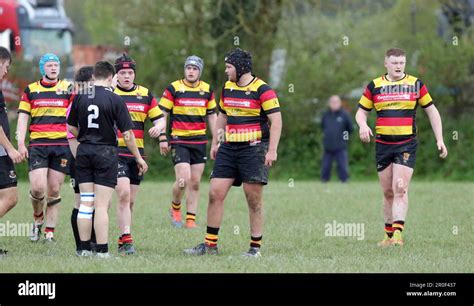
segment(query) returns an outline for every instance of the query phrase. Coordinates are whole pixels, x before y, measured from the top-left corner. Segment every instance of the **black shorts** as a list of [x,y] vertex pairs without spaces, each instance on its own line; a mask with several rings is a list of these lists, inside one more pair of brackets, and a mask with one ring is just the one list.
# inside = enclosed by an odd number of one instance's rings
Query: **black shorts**
[[117,181],[118,157],[118,151],[116,146],[85,144],[79,144],[77,151],[75,164],[76,176],[76,181],[78,184],[87,183],[94,183],[108,187],[115,188]]
[[180,163],[187,163],[192,165],[195,164],[206,163],[207,159],[206,152],[206,144],[185,144],[179,143],[181,144],[171,144],[171,152],[173,165]]
[[251,145],[247,143],[225,143],[220,146],[218,150],[213,170],[211,174],[211,178],[235,178],[233,186],[240,186],[242,182],[249,183],[260,183],[264,185],[268,184],[269,167],[265,165],[265,156],[268,150],[268,142],[262,142]]
[[133,157],[119,156],[118,159],[118,178],[125,177],[129,178],[130,180],[130,184],[136,185],[140,185],[140,183],[143,179],[143,175],[139,175],[139,171],[137,163],[135,158]]
[[76,180],[75,160],[75,159],[71,153],[69,162],[69,166],[70,184],[72,188],[73,188],[75,193],[78,194],[80,193],[79,186],[79,185]]
[[17,178],[13,162],[10,158],[9,156],[0,156],[0,189],[4,189],[14,187],[18,186],[17,185]]
[[28,162],[30,171],[42,168],[48,168],[67,174],[69,173],[70,150],[67,145],[63,146],[53,145],[48,145],[44,146],[29,146],[29,158]]
[[387,144],[376,142],[376,166],[378,172],[382,171],[392,163],[403,165],[414,169],[416,159],[417,139],[413,139],[405,143],[399,144]]

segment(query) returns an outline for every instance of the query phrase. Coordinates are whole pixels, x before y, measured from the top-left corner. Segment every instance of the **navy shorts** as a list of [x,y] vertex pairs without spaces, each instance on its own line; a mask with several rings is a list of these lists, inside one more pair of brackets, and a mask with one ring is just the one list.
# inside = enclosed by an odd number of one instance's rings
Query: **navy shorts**
[[413,139],[409,141],[401,144],[388,144],[377,142],[375,146],[376,150],[376,166],[378,172],[382,171],[386,168],[393,163],[403,165],[409,167],[413,169],[415,165],[416,159],[417,139]]
[[115,188],[117,181],[118,157],[118,150],[116,146],[83,144],[79,144],[77,151],[76,159],[75,163],[76,167],[76,181],[78,184],[87,183],[92,183],[112,188]]
[[268,142],[261,142],[256,144],[242,143],[225,143],[220,146],[217,153],[213,170],[211,174],[211,178],[235,178],[233,186],[240,186],[242,182],[249,183],[259,183],[265,185],[268,183],[269,167],[265,165],[265,156],[268,150]]

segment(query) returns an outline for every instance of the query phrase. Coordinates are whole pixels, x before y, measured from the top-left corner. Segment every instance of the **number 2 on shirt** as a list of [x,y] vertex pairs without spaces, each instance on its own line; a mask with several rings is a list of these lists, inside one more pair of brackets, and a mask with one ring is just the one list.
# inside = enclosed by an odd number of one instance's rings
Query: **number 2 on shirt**
[[91,112],[88,116],[88,128],[99,128],[99,124],[94,122],[93,121],[93,120],[98,118],[99,116],[99,109],[97,105],[89,105],[88,107],[88,111]]

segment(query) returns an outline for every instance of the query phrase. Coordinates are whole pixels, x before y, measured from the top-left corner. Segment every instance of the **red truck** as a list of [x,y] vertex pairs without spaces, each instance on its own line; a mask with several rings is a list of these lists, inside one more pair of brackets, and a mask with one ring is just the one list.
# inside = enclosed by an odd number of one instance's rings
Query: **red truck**
[[62,0],[0,0],[0,46],[10,49],[14,56],[14,62],[13,67],[7,77],[0,85],[8,102],[18,102],[22,91],[27,84],[40,78],[38,70],[38,60],[44,53],[54,53],[61,58],[62,66],[61,76],[69,78],[73,77],[73,64],[72,53],[73,45],[72,40],[73,24],[66,14]]

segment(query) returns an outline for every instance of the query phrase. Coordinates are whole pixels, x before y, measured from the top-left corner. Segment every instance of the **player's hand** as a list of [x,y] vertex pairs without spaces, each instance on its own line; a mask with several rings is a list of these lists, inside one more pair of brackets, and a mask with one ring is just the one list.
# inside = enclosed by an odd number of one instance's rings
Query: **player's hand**
[[160,148],[160,152],[162,156],[166,156],[169,153],[170,149],[169,145],[167,141],[161,141],[159,144]]
[[15,164],[17,164],[23,161],[24,159],[23,157],[16,149],[12,148],[12,149],[7,151],[8,155]]
[[447,156],[448,155],[448,151],[444,143],[444,142],[440,141],[442,142],[437,142],[437,147],[439,152],[440,152],[439,156],[440,158],[445,159]]
[[277,157],[277,152],[273,150],[272,151],[268,151],[265,156],[265,166],[272,166],[275,161],[276,163]]
[[220,144],[214,144],[214,142],[211,146],[210,152],[210,156],[213,161],[214,159],[215,161],[216,157]]
[[25,145],[19,145],[18,150],[18,151],[22,158],[22,160],[28,158],[29,158],[28,150]]
[[359,134],[360,138],[363,143],[369,143],[370,141],[370,137],[372,136],[373,138],[373,134],[372,131],[369,126],[365,125],[367,126],[360,127],[359,132]]
[[149,132],[150,137],[154,138],[158,138],[160,135],[160,129],[156,126],[152,126],[154,127],[150,128],[148,132]]
[[144,159],[143,158],[139,158],[136,160],[139,171],[139,174],[140,176],[144,174],[148,171],[148,166]]

